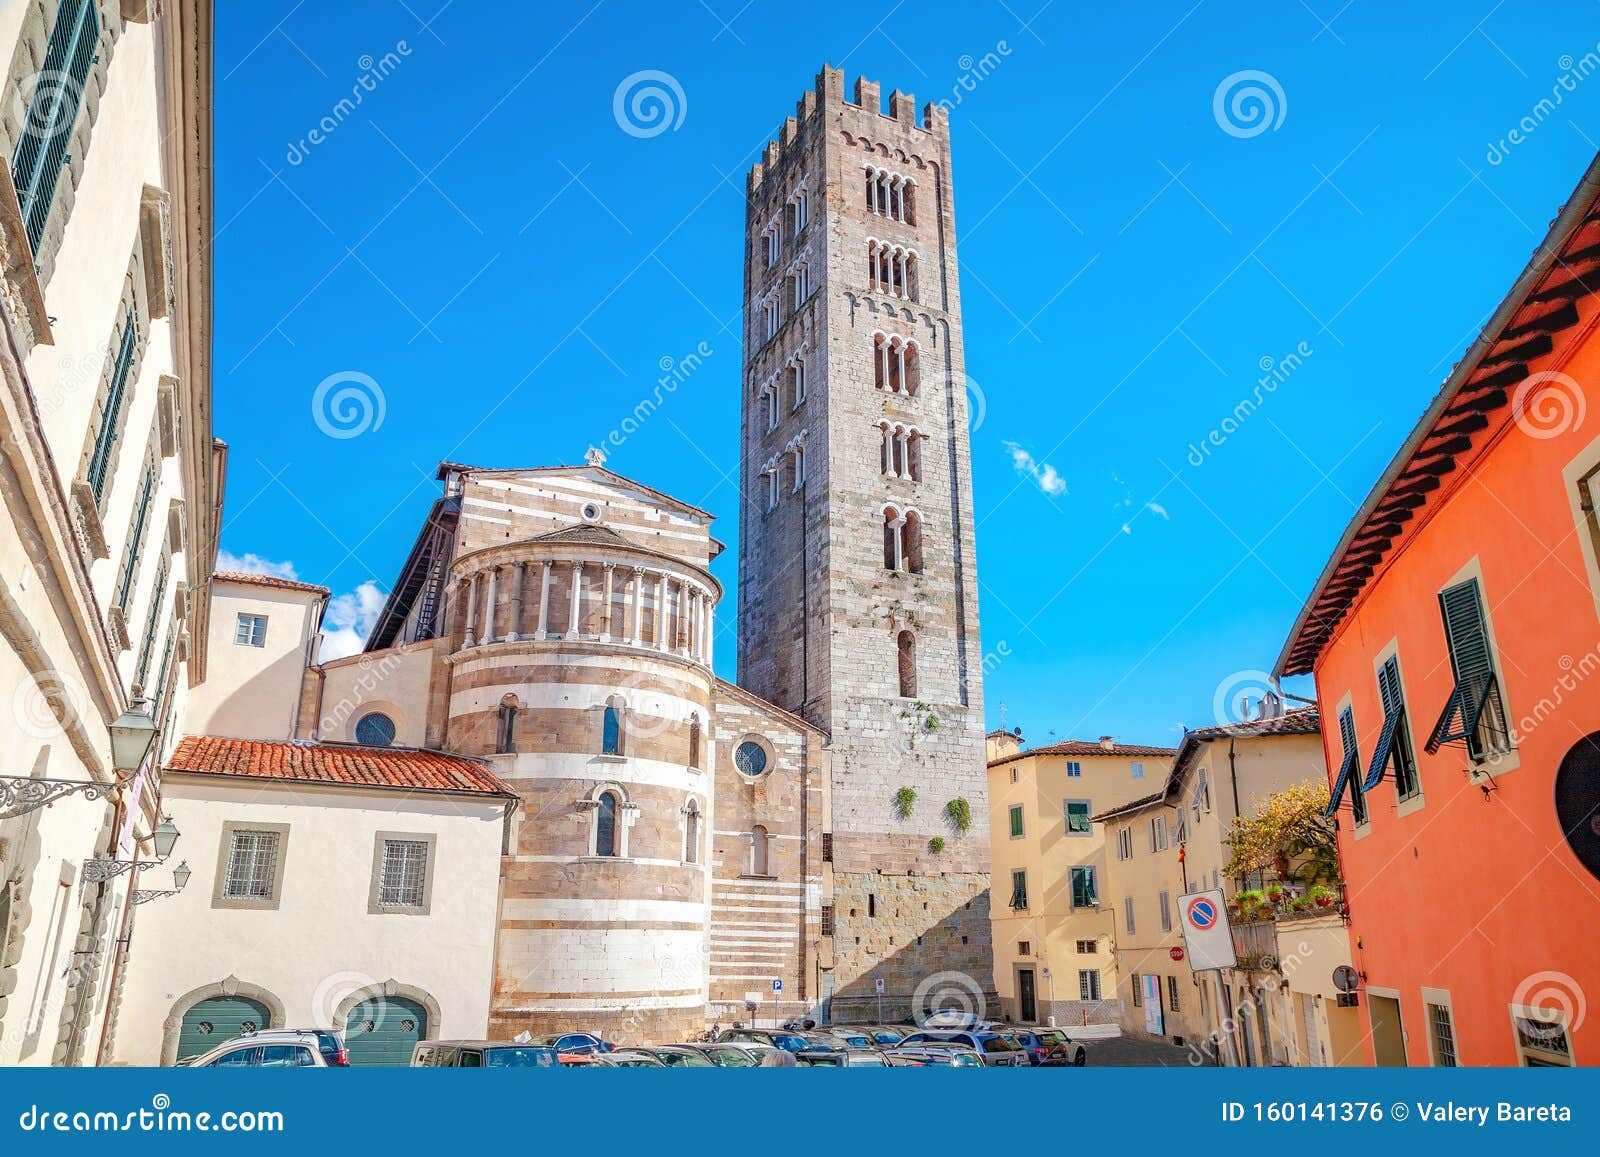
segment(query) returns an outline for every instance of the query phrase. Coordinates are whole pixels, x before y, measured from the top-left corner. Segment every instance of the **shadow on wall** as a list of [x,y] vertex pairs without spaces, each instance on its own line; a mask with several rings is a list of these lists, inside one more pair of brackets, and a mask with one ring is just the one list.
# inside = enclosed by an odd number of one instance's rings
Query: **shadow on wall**
[[288,653],[273,661],[234,691],[210,706],[208,715],[185,729],[185,734],[201,734],[229,738],[277,741],[295,739],[299,713],[299,696],[305,664],[300,653]]
[[[950,911],[908,943],[884,958],[878,967],[836,989],[819,1019],[837,1024],[895,1022],[940,1011],[971,1014],[978,1019],[1000,1019],[1001,1007],[993,976],[993,956],[989,919],[990,891],[986,889]],[[848,956],[855,946],[851,920],[836,923],[836,956]],[[875,982],[883,978],[885,990],[880,1001]],[[853,923],[864,926],[871,922],[858,919]]]

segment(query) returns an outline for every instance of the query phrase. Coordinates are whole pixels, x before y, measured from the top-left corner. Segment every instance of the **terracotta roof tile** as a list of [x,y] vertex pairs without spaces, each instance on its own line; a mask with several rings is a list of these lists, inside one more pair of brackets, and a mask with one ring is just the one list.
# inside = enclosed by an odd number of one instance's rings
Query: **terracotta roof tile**
[[214,581],[218,581],[288,590],[292,590],[331,595],[329,587],[262,574],[231,572],[215,572],[212,577]]
[[991,767],[1033,756],[1056,756],[1152,758],[1156,759],[1169,758],[1176,754],[1178,749],[1145,745],[1116,743],[1109,750],[1098,741],[1068,740],[1045,746],[1029,748],[1017,753],[998,758],[988,763]]
[[480,795],[513,795],[513,791],[476,760],[432,751],[352,745],[260,741],[204,736],[185,736],[167,762],[167,770],[174,772]]

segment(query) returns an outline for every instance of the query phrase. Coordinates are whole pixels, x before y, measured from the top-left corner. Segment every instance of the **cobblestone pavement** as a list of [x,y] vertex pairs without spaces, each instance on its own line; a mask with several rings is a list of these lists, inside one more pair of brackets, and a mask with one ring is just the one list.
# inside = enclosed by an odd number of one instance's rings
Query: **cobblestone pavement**
[[1180,1048],[1165,1041],[1131,1037],[1120,1037],[1101,1040],[1086,1040],[1082,1042],[1087,1052],[1087,1065],[1093,1067],[1191,1067],[1194,1055],[1188,1047]]

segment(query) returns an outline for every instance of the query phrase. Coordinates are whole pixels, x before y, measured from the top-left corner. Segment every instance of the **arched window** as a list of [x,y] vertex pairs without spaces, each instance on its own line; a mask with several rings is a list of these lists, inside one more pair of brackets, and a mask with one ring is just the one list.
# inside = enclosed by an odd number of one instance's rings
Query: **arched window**
[[921,446],[925,435],[913,427],[908,429],[905,445],[906,463],[905,468],[907,476],[917,482],[922,481],[922,457]]
[[364,745],[385,747],[393,744],[396,734],[396,727],[392,719],[386,715],[378,712],[372,712],[361,717],[356,724],[355,733],[356,742]]
[[794,480],[792,489],[796,492],[801,490],[805,482],[805,449],[803,444],[794,445],[792,453],[794,462],[793,468]]
[[615,793],[607,791],[600,794],[596,817],[594,854],[598,856],[613,857],[620,855],[618,819],[619,801]]
[[766,428],[769,433],[777,427],[779,407],[776,388],[774,384],[769,384],[763,388],[763,402],[766,421]]
[[887,570],[901,570],[902,557],[901,553],[902,547],[901,530],[903,526],[903,519],[898,510],[891,506],[883,510],[883,531],[884,565]]
[[806,364],[802,355],[797,355],[790,368],[792,399],[792,409],[797,408],[805,401],[806,391]]
[[615,701],[617,697],[613,697],[604,709],[602,725],[602,755],[619,756],[623,754],[622,711],[620,703]]
[[909,224],[915,224],[915,181],[910,178],[905,178],[902,189],[902,220]]
[[890,503],[883,508],[884,564],[886,569],[923,573],[923,518],[915,509],[901,510]]
[[511,753],[515,751],[515,727],[519,704],[516,694],[508,694],[503,698],[499,710],[499,723],[496,749],[497,753]]
[[919,512],[913,510],[907,513],[903,531],[904,538],[903,555],[905,568],[912,573],[919,574],[923,573],[923,520]]
[[702,727],[698,713],[693,713],[690,718],[689,739],[689,751],[688,766],[697,769],[701,768],[701,757]]
[[769,876],[769,842],[767,830],[762,825],[758,825],[753,828],[751,835],[751,874],[755,876]]
[[910,396],[916,396],[920,383],[920,348],[915,340],[905,342],[904,348],[903,363],[901,368],[902,388],[903,392]]
[[906,698],[915,698],[917,693],[916,685],[915,640],[911,631],[902,629],[897,638],[898,666],[900,696]]
[[685,839],[684,862],[692,864],[699,863],[698,852],[700,838],[700,811],[697,801],[690,799],[685,809]]

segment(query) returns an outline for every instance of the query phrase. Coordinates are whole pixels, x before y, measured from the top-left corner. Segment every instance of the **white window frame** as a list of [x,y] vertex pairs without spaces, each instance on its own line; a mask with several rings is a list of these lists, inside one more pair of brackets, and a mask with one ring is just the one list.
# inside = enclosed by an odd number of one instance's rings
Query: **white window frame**
[[[1063,820],[1064,834],[1070,838],[1091,838],[1093,834],[1093,809],[1091,800],[1080,798],[1070,798],[1063,801]],[[1084,817],[1088,827],[1082,831],[1073,831],[1071,824],[1071,817],[1070,810],[1073,805],[1081,805],[1084,810]]]
[[264,648],[268,622],[268,615],[249,612],[239,612],[236,619],[235,645]]

